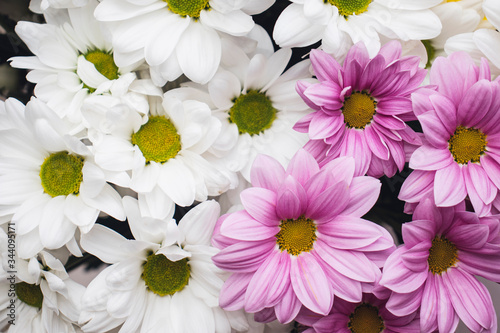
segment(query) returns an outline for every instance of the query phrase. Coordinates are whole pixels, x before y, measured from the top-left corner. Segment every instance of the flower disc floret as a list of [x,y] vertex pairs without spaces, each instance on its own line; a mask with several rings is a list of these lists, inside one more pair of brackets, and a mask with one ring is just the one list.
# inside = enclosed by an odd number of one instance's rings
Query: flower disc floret
[[75,155],[69,154],[65,151],[51,154],[50,156],[45,159],[41,167],[40,176],[44,192],[54,197],[62,195],[79,194],[80,185],[83,180],[83,175],[82,170],[84,162],[83,157]]
[[313,249],[313,246],[316,239],[316,226],[313,220],[301,216],[297,219],[292,219],[282,220],[280,224],[280,231],[276,234],[277,244],[282,252],[286,250],[289,254],[296,256],[303,252],[308,252]]
[[188,284],[190,276],[190,270],[187,258],[176,261],[171,261],[162,254],[152,254],[148,256],[143,269],[142,278],[149,290],[160,296],[172,295],[180,291]]
[[459,125],[449,140],[449,149],[455,161],[460,164],[466,164],[469,162],[479,162],[481,155],[485,154],[487,141],[486,140],[486,136],[481,130],[474,128],[467,128]]
[[358,15],[366,11],[367,11],[368,7],[373,0],[325,0],[325,3],[329,3],[334,6],[338,8],[339,15],[346,17],[353,15]]
[[457,262],[458,258],[458,253],[456,245],[451,242],[446,238],[442,236],[437,236],[433,239],[431,248],[429,250],[428,265],[429,263],[429,271],[435,274],[440,274],[444,272],[449,268],[454,266]]
[[378,308],[370,304],[366,303],[363,303],[358,306],[350,316],[349,319],[348,327],[352,333],[378,333],[384,331],[384,323],[383,319],[379,316]]
[[176,156],[181,149],[181,145],[180,136],[172,122],[164,116],[154,116],[149,118],[148,122],[142,126],[137,132],[132,135],[132,144],[137,145],[146,159],[146,165],[152,161],[160,163],[163,163]]
[[343,105],[342,109],[342,113],[344,116],[344,121],[349,128],[364,129],[366,125],[370,124],[376,112],[376,107],[377,103],[370,94],[364,91],[355,92],[346,98]]
[[28,305],[33,307],[40,308],[42,307],[43,299],[43,294],[39,285],[33,284],[29,284],[25,282],[18,282],[15,287],[17,297],[23,302]]
[[263,93],[254,90],[250,90],[245,94],[243,94],[234,100],[234,104],[229,111],[229,121],[237,125],[240,134],[247,133],[251,135],[258,134],[271,127],[276,117],[277,110],[274,108],[269,98]]
[[188,16],[194,18],[199,18],[202,10],[210,8],[208,0],[164,0],[168,5],[168,9],[174,13],[183,16]]
[[114,62],[112,54],[98,50],[94,50],[88,52],[84,55],[85,59],[95,65],[96,70],[108,79],[113,80],[118,79],[119,75],[118,73],[119,69]]

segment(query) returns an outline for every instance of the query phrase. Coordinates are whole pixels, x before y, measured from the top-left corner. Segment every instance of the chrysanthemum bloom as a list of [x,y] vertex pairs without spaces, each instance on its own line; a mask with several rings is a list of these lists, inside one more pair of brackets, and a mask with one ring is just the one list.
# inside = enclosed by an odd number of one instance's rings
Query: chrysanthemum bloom
[[467,51],[474,59],[479,64],[481,57],[486,57],[490,62],[492,73],[497,75],[500,74],[500,15],[500,7],[496,0],[484,0],[482,3],[482,8],[485,16],[484,27],[480,26],[478,30],[468,33],[460,34],[450,38],[445,45],[445,49],[448,54],[457,51]]
[[221,125],[219,120],[211,115],[211,111],[206,104],[192,100],[182,100],[167,97],[163,98],[152,98],[150,102],[150,112],[145,116],[134,110],[123,108],[121,113],[110,112],[107,116],[109,121],[118,125],[110,129],[109,133],[103,133],[90,137],[94,144],[96,164],[118,177],[128,178],[127,173],[131,173],[129,184],[126,179],[119,185],[128,187],[138,193],[140,202],[145,201],[150,206],[152,217],[165,218],[170,210],[168,203],[174,202],[181,206],[190,206],[195,200],[204,201],[209,196],[217,196],[229,188],[229,179],[219,170],[204,158],[203,155],[219,135]]
[[244,36],[253,28],[254,22],[249,14],[261,13],[275,2],[271,0],[196,0],[192,1],[178,0],[157,0],[142,2],[131,0],[103,0],[95,11],[95,16],[99,21],[106,22],[111,34],[117,64],[126,66],[143,59],[150,65],[152,78],[157,85],[163,86],[167,80],[172,81],[184,73],[190,80],[200,83],[205,83],[213,77],[219,65],[221,57],[221,41],[219,32],[237,36]]
[[90,149],[78,139],[67,134],[71,126],[62,120],[40,100],[33,98],[25,107],[18,101],[9,98],[0,108],[1,121],[10,123],[11,127],[0,131],[0,216],[12,216],[12,222],[16,224],[17,242],[17,251],[22,258],[31,258],[44,248],[56,249],[66,245],[73,254],[82,255],[74,237],[77,227],[83,234],[92,228],[100,212],[106,213],[120,220],[125,220],[125,215],[119,194],[107,183],[104,172],[95,164]]
[[80,332],[77,326],[78,318],[81,308],[81,299],[86,288],[70,279],[62,263],[48,252],[43,251],[28,260],[22,260],[8,251],[7,234],[0,228],[0,244],[2,248],[2,267],[0,271],[0,300],[2,307],[0,322],[0,328],[6,333],[36,332],[41,333],[71,333]]
[[434,61],[430,74],[430,83],[437,86],[437,91],[424,89],[412,95],[413,108],[421,124],[425,138],[423,145],[412,154],[409,167],[415,170],[404,182],[398,199],[413,203],[419,202],[422,197],[428,193],[433,193],[436,206],[454,206],[468,197],[475,211],[482,216],[490,212],[492,205],[500,209],[500,199],[497,192],[500,187],[500,124],[500,86],[498,82],[491,82],[489,67],[485,59],[480,67],[476,66],[470,56],[464,52],[457,52],[447,58],[439,57]]
[[361,41],[365,43],[371,56],[375,56],[381,45],[380,40],[381,36],[405,41],[429,39],[437,36],[441,30],[441,23],[438,17],[429,9],[441,2],[441,0],[420,1],[406,0],[391,1],[381,0],[360,0],[356,1],[334,0],[293,0],[291,4],[281,13],[275,25],[273,35],[275,41],[282,47],[300,47],[310,45],[321,40],[322,44],[322,49],[338,58],[343,58],[351,45]]
[[384,45],[377,56],[370,59],[364,44],[360,42],[351,48],[342,66],[333,58],[324,52],[316,50],[311,51],[311,60],[314,72],[320,82],[312,85],[299,81],[296,89],[302,97],[315,111],[302,118],[294,127],[297,131],[309,133],[310,140],[305,147],[322,165],[339,156],[354,156],[357,175],[369,174],[377,178],[385,174],[390,177],[403,168],[405,161],[404,145],[417,145],[421,143],[419,137],[404,121],[414,119],[410,96],[419,87],[427,72],[418,67],[419,61],[418,57],[401,57],[401,45],[395,40]]
[[380,181],[368,176],[354,177],[354,159],[346,157],[334,160],[320,169],[318,164],[310,154],[301,148],[290,162],[286,171],[277,161],[266,155],[259,155],[254,163],[251,176],[254,187],[241,191],[241,200],[245,209],[231,214],[223,215],[218,222],[219,226],[214,233],[213,243],[223,250],[212,258],[218,267],[233,273],[225,283],[220,296],[220,305],[227,310],[243,309],[253,313],[270,308],[281,323],[288,323],[294,319],[302,305],[314,312],[325,315],[330,312],[335,296],[358,303],[362,297],[362,283],[372,283],[380,277],[380,268],[388,254],[394,250],[393,239],[385,229],[373,223],[359,218],[369,210],[378,198]]
[[393,290],[386,307],[397,316],[403,316],[415,311],[420,307],[420,323],[422,332],[432,332],[437,329],[441,332],[454,332],[460,318],[472,332],[497,332],[497,319],[490,295],[486,287],[474,277],[477,275],[496,282],[500,282],[500,247],[499,220],[497,216],[479,218],[475,213],[465,211],[463,206],[436,208],[430,195],[420,202],[413,216],[414,221],[404,224],[402,231],[404,244],[391,254],[384,265],[383,274],[380,284]]
[[215,224],[219,215],[219,205],[214,201],[205,201],[188,212],[177,224],[171,217],[161,220],[143,217],[136,200],[130,197],[124,197],[124,202],[129,223],[135,240],[128,240],[114,231],[99,225],[88,234],[82,236],[81,243],[83,248],[111,265],[100,273],[89,285],[82,299],[82,313],[80,317],[80,323],[84,332],[104,332],[123,324],[121,332],[151,332],[192,333],[231,332],[231,327],[239,331],[248,330],[248,325],[243,312],[235,313],[227,313],[218,306],[218,295],[223,283],[224,274],[212,263],[211,258],[218,250],[209,244]]
[[[307,142],[307,135],[299,133],[293,130],[293,125],[311,110],[295,91],[295,85],[298,79],[312,80],[308,60],[300,62],[283,73],[288,63],[292,53],[290,49],[281,49],[271,55],[257,54],[250,58],[240,51],[238,58],[233,61],[230,68],[221,68],[209,82],[205,93],[198,90],[190,92],[193,98],[208,99],[213,105],[212,115],[219,119],[222,125],[221,132],[209,150],[214,156],[211,160],[234,173],[238,172],[248,181],[250,181],[250,170],[255,157],[259,154],[266,154],[274,157],[285,167],[297,150]],[[166,94],[178,94],[174,89]]]
[[[369,293],[363,293],[363,297],[361,302],[355,303],[348,302],[341,299],[335,300],[331,312],[326,316],[322,317],[309,311],[303,309],[296,320],[303,324],[311,327],[303,332],[305,333],[398,333],[402,332],[411,333],[420,333],[420,322],[416,312],[403,316],[396,316],[386,309],[387,297],[382,297]],[[388,296],[390,295],[386,292],[382,292]]]
[[[110,43],[105,40],[98,23],[93,16],[93,11],[98,1],[92,0],[85,7],[68,9],[68,19],[58,22],[51,21],[47,24],[19,21],[16,27],[16,32],[29,48],[34,56],[10,58],[12,67],[30,69],[27,80],[36,84],[34,92],[36,96],[46,103],[62,118],[66,118],[73,123],[80,130],[82,126],[80,109],[85,99],[91,95],[104,94],[112,94],[123,98],[122,103],[136,105],[137,93],[127,97],[129,87],[136,78],[136,74],[130,71],[138,64],[131,64],[127,67],[117,66],[113,59],[113,51]],[[59,15],[58,20],[64,19],[65,15]]]

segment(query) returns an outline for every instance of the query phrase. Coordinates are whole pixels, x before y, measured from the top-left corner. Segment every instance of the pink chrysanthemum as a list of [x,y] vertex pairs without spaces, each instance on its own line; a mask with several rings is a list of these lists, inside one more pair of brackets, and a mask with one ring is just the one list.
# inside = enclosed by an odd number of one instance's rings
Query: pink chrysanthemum
[[464,211],[465,205],[452,207],[438,208],[433,204],[432,196],[427,196],[416,208],[413,217],[414,221],[403,225],[402,233],[404,244],[391,254],[384,265],[383,274],[380,284],[393,291],[386,306],[393,313],[398,316],[406,315],[420,308],[420,323],[422,332],[432,332],[437,329],[441,332],[454,332],[460,318],[472,332],[497,332],[497,319],[491,297],[485,286],[475,278],[475,274],[499,283],[500,279],[500,249],[499,218],[492,216],[479,218],[476,213]]
[[396,316],[386,309],[386,305],[389,294],[385,288],[378,286],[382,291],[382,296],[369,293],[363,293],[363,297],[361,302],[353,303],[345,301],[341,299],[336,300],[329,315],[322,317],[303,309],[295,319],[300,323],[310,327],[303,333],[368,333],[372,332],[383,333],[420,333],[420,322],[416,311],[404,316]]
[[407,179],[402,187],[399,198],[410,203],[415,203],[428,193],[434,193],[435,205],[447,207],[457,205],[468,196],[474,209],[481,217],[490,213],[492,206],[500,211],[500,198],[498,194],[500,183],[500,83],[491,81],[490,69],[485,59],[478,68],[469,55],[464,52],[457,52],[447,58],[439,57],[434,61],[430,74],[430,83],[437,86],[437,90],[422,89],[412,95],[413,108],[421,124],[425,138],[423,145],[412,154],[410,161],[410,167],[415,170]]
[[356,174],[378,177],[385,175],[392,177],[398,168],[401,172],[405,162],[404,144],[420,145],[420,139],[404,121],[415,119],[413,114],[410,95],[419,87],[426,75],[426,71],[418,67],[420,58],[412,56],[401,58],[401,46],[398,41],[386,43],[374,58],[370,59],[364,43],[358,43],[350,49],[342,66],[334,59],[323,51],[313,50],[310,54],[313,70],[320,83],[314,84],[299,80],[296,89],[307,104],[316,111],[305,116],[293,127],[300,132],[308,132],[310,139],[305,148],[312,153],[321,165],[339,156],[353,156],[356,161]]
[[227,310],[243,309],[252,313],[272,310],[281,323],[292,322],[302,305],[314,312],[324,315],[329,313],[335,296],[354,302],[361,301],[363,283],[374,283],[381,275],[380,268],[387,257],[394,249],[393,239],[385,229],[360,217],[369,211],[378,198],[381,183],[376,179],[366,176],[354,177],[354,159],[346,157],[333,160],[320,169],[312,155],[301,149],[293,157],[286,171],[277,161],[268,156],[259,155],[252,166],[251,175],[253,187],[242,191],[240,195],[244,210],[222,216],[218,221],[219,227],[214,233],[213,243],[221,249],[220,253],[214,256],[213,260],[218,267],[233,273],[224,284],[220,297],[220,305]]

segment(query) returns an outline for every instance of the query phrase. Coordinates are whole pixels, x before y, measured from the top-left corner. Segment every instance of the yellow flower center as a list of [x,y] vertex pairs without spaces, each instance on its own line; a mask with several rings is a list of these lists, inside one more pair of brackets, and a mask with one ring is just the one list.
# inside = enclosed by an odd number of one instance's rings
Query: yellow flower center
[[458,251],[456,246],[446,238],[442,236],[437,236],[433,239],[431,248],[429,250],[429,255],[428,259],[429,269],[433,274],[440,274],[445,271],[449,268],[455,265],[458,259]]
[[250,90],[245,94],[241,95],[233,101],[234,103],[229,112],[229,122],[237,125],[240,134],[247,133],[251,135],[258,134],[271,127],[273,122],[276,118],[276,114],[277,110],[273,107],[271,102],[265,94],[254,90]]
[[33,284],[29,284],[25,282],[20,282],[16,284],[15,289],[16,294],[19,300],[30,306],[35,307],[40,309],[42,307],[43,299],[43,294],[41,290],[39,285]]
[[78,194],[81,182],[83,181],[83,175],[82,170],[84,162],[83,157],[69,154],[65,151],[62,152],[54,153],[45,159],[41,166],[40,175],[42,186],[44,188],[44,192],[54,197],[62,195]]
[[303,252],[309,252],[312,248],[317,237],[316,234],[316,226],[313,221],[302,216],[297,219],[292,219],[282,220],[280,224],[280,231],[275,235],[280,251],[286,251],[290,254],[296,256]]
[[383,331],[385,327],[382,319],[379,315],[377,307],[371,305],[366,303],[362,303],[361,305],[357,306],[353,313],[350,316],[350,320],[348,324],[348,327],[352,333],[378,333]]
[[376,111],[376,107],[377,103],[366,91],[362,91],[360,92],[353,92],[350,96],[346,97],[342,108],[342,112],[344,117],[344,121],[347,127],[351,128],[364,129],[366,125],[370,124]]
[[116,80],[119,76],[118,72],[118,68],[114,62],[112,54],[98,50],[97,50],[87,52],[84,56],[86,60],[92,63],[95,67],[97,71],[110,80]]
[[168,9],[174,13],[184,17],[188,16],[196,19],[200,17],[201,10],[210,9],[209,0],[162,0],[167,3]]
[[366,11],[372,0],[324,0],[325,3],[329,3],[334,6],[338,8],[339,15],[346,17],[353,15],[357,15],[362,13]]
[[190,276],[190,269],[187,258],[176,261],[171,261],[162,254],[157,255],[152,254],[148,256],[143,268],[142,278],[149,290],[160,296],[171,295],[183,289],[188,284]]
[[163,163],[176,156],[181,149],[181,144],[180,137],[175,127],[170,120],[162,116],[151,116],[146,124],[142,125],[138,131],[132,135],[132,144],[137,145],[146,159],[146,165],[152,161],[160,163]]
[[472,128],[466,128],[462,126],[459,126],[449,140],[449,149],[455,161],[460,164],[467,164],[469,161],[474,162],[480,162],[480,156],[484,154],[486,150],[486,135],[478,129]]

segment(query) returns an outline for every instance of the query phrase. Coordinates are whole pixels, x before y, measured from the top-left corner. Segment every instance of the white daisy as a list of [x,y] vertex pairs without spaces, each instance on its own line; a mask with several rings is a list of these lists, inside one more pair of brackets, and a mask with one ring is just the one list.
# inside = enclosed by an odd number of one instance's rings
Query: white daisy
[[[0,311],[0,328],[2,332],[13,333],[35,332],[40,333],[70,333],[81,332],[76,325],[81,310],[80,306],[85,287],[70,279],[62,263],[48,252],[43,251],[28,260],[23,260],[15,257],[15,274],[9,265],[8,259],[12,260],[7,251],[7,236],[3,229],[0,229],[0,243],[3,250],[2,257],[2,269],[0,269],[0,303],[5,305]],[[11,311],[13,301],[15,310]]]
[[438,4],[443,0],[423,0],[419,1],[409,0],[362,0],[356,1],[334,0],[293,0],[291,4],[281,13],[274,28],[273,36],[276,43],[283,47],[300,47],[310,45],[321,40],[324,51],[331,54],[340,59],[344,57],[351,45],[363,40],[372,58],[380,49],[380,34],[392,39],[399,39],[404,41],[430,39],[436,37],[442,28],[438,17],[428,9]]
[[97,4],[97,0],[93,0],[83,7],[66,10],[69,15],[67,21],[60,24],[42,24],[20,21],[16,27],[16,32],[27,45],[35,56],[23,57],[14,57],[10,59],[12,67],[30,69],[27,78],[30,82],[36,83],[35,90],[35,95],[46,103],[57,112],[60,117],[67,117],[77,128],[81,130],[81,119],[80,108],[84,100],[91,95],[102,94],[112,94],[116,96],[121,96],[126,94],[131,83],[135,80],[136,75],[130,71],[137,66],[137,63],[127,67],[119,67],[114,63],[112,45],[105,40],[98,23],[93,16],[93,12]]
[[177,224],[171,217],[161,220],[142,217],[137,201],[130,197],[124,197],[124,201],[130,226],[136,240],[128,240],[106,227],[98,226],[82,237],[81,242],[83,248],[111,265],[103,271],[90,283],[82,300],[82,313],[79,321],[84,332],[103,332],[123,324],[120,332],[164,332],[179,333],[230,332],[232,328],[239,331],[248,330],[248,324],[242,312],[229,313],[222,310],[218,305],[218,296],[223,283],[223,273],[212,262],[211,257],[219,251],[210,245],[211,236],[219,213],[219,205],[213,200],[203,202],[188,212]]
[[213,110],[213,115],[219,119],[222,124],[221,133],[209,151],[214,156],[210,159],[221,168],[234,172],[240,172],[246,180],[250,182],[250,169],[254,159],[260,153],[272,156],[285,166],[297,150],[307,142],[307,135],[294,131],[293,126],[300,118],[311,111],[294,89],[298,79],[313,79],[309,70],[310,60],[305,60],[297,64],[282,74],[287,65],[291,55],[291,49],[282,49],[267,57],[262,54],[257,54],[250,59],[241,50],[238,57],[233,59],[232,68],[221,68],[206,87],[191,88],[187,87],[168,91],[165,96],[188,96],[205,101],[209,100]]
[[143,115],[133,110],[126,108],[111,110],[107,113],[108,123],[117,124],[106,133],[88,133],[94,145],[96,163],[105,170],[119,174],[130,173],[130,184],[120,183],[139,193],[139,201],[150,207],[151,215],[158,218],[165,218],[172,208],[170,204],[172,201],[181,206],[190,206],[195,200],[204,201],[209,196],[218,196],[229,188],[229,179],[202,156],[219,135],[221,125],[219,120],[211,114],[209,107],[204,103],[192,100],[181,101],[173,98],[156,98],[151,98],[149,115]]
[[270,7],[275,0],[152,0],[143,2],[131,0],[103,0],[96,9],[95,16],[99,21],[106,22],[111,33],[115,59],[117,64],[127,66],[139,60],[145,59],[151,67],[151,74],[155,84],[162,86],[168,81],[172,81],[183,73],[191,80],[200,83],[205,83],[212,78],[219,65],[221,54],[221,43],[219,32],[225,33],[236,36],[244,36],[253,28],[254,22],[249,14],[256,14]]
[[74,137],[67,135],[69,126],[41,101],[34,98],[25,107],[19,102],[9,98],[5,104],[6,115],[2,120],[13,124],[0,131],[0,208],[0,216],[12,216],[12,222],[17,225],[17,243],[19,255],[23,258],[28,258],[33,256],[44,248],[56,249],[66,245],[73,254],[82,255],[74,238],[77,228],[84,233],[91,229],[101,211],[121,220],[125,218],[120,196],[106,181],[104,173],[93,161],[93,157],[88,147]]

